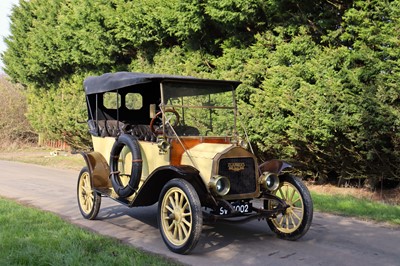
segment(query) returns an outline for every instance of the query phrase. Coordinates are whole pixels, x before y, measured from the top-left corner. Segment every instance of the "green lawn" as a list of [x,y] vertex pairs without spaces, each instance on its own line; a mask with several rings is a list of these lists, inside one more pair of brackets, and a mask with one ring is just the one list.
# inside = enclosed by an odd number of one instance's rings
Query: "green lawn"
[[332,213],[341,215],[357,217],[364,219],[372,220],[382,222],[386,222],[397,225],[400,225],[400,206],[395,206],[377,202],[365,199],[358,199],[354,197],[350,196],[338,195],[325,195],[311,192],[315,210],[319,211]]
[[116,240],[98,235],[87,231],[70,224],[53,214],[46,212],[23,206],[10,200],[0,198],[0,265],[180,265],[161,257],[144,253],[121,243]]

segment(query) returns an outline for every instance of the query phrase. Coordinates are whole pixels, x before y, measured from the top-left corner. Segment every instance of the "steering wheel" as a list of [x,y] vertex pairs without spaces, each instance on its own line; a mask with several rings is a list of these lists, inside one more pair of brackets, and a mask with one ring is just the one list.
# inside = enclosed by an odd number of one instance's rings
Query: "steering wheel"
[[[158,119],[162,116],[163,112],[161,111],[160,111],[153,117],[150,123],[150,128],[153,133],[159,133],[159,130],[156,131],[154,127],[154,125],[157,119]],[[178,112],[176,110],[169,108],[170,109],[165,109],[164,112],[166,113],[168,112],[174,114],[176,119],[175,120],[172,126],[174,127],[178,125],[180,120],[180,116]],[[166,117],[166,124],[171,120],[172,116],[168,117]]]

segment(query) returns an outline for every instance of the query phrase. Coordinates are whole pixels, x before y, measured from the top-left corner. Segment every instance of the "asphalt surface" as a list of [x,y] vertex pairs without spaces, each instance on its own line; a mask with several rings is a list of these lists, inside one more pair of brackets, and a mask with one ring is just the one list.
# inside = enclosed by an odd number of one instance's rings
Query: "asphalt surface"
[[293,242],[278,239],[269,229],[265,221],[253,221],[245,224],[204,226],[199,243],[190,255],[180,255],[170,252],[162,241],[158,228],[156,218],[156,206],[134,208],[130,209],[108,198],[103,198],[98,220],[90,221],[83,218],[79,211],[76,198],[77,171],[53,169],[34,165],[12,162],[0,161],[0,196],[16,200],[25,204],[55,213],[72,223],[98,233],[119,239],[125,243],[146,251],[159,254],[188,265],[342,265],[364,265],[395,265],[400,266],[400,229],[355,219],[319,213],[315,213],[313,223],[308,233],[300,240]]

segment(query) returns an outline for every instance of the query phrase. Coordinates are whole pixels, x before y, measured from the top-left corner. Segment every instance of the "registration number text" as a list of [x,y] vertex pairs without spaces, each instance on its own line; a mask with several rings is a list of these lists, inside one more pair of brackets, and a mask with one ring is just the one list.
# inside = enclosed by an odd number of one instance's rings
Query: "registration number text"
[[[251,212],[251,207],[249,203],[233,203],[232,205],[234,210],[237,212],[243,213],[247,213]],[[230,211],[224,207],[220,207],[219,212],[220,215],[225,215],[229,213],[230,213]]]

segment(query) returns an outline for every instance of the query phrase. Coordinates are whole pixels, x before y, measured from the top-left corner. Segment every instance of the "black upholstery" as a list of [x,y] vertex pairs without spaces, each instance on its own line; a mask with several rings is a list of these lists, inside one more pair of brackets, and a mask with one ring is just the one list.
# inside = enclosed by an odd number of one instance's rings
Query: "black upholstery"
[[93,136],[110,137],[116,137],[121,134],[130,134],[136,136],[140,140],[150,141],[155,142],[156,138],[155,134],[151,132],[149,125],[132,125],[126,122],[122,122],[115,120],[101,120],[97,121],[98,123],[96,128],[96,121],[90,119],[88,122],[89,127],[89,131]]

